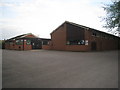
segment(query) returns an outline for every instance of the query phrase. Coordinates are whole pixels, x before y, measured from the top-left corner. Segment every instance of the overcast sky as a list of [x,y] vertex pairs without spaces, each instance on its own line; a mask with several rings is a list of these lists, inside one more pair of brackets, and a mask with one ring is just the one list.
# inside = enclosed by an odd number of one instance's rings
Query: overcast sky
[[[32,33],[42,38],[50,38],[50,33],[65,21],[69,21],[72,22],[89,27],[97,29],[103,31],[107,32],[109,30],[107,30],[102,27],[104,23],[105,22],[101,22],[102,19],[99,17],[105,16],[105,12],[102,7],[104,4],[108,4],[111,3],[111,0],[0,0],[0,39],[7,39],[13,37],[17,35],[28,33]],[[2,38],[1,36],[2,34]]]

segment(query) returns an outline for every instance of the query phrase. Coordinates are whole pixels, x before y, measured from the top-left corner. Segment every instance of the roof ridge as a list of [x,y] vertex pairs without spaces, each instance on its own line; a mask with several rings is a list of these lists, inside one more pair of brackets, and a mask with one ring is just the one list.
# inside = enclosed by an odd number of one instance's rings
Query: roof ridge
[[[94,29],[83,25],[82,25],[75,23],[67,21],[64,22],[69,23],[73,25],[75,25],[86,29],[90,28],[88,29]],[[95,28],[95,30],[96,30],[96,29]]]
[[39,37],[31,33],[25,33],[27,34],[23,34],[10,38],[11,39],[16,39],[22,37],[29,35],[34,35],[35,37]]
[[112,34],[106,32],[93,28],[92,28],[82,25],[75,23],[67,21],[65,21],[65,22],[61,24],[61,25],[51,32],[51,34],[55,32],[60,26],[66,23],[68,23],[75,26],[83,28],[87,30],[89,29],[97,31],[103,33],[115,36],[115,37],[119,37],[120,36],[116,36]]

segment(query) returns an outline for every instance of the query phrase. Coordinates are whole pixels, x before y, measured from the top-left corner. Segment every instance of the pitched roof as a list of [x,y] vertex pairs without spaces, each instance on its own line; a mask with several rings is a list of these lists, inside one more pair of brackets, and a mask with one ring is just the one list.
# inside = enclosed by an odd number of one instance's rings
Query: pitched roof
[[9,39],[8,40],[18,39],[23,38],[29,35],[33,35],[35,39],[36,38],[40,38],[39,37],[34,35],[35,34],[29,33],[25,34],[23,34]]
[[92,28],[85,26],[74,23],[73,22],[65,21],[65,22],[70,24],[76,26],[89,30],[89,29],[99,32],[113,36],[118,37],[119,39],[119,37],[109,33],[102,31]]
[[72,22],[66,21],[63,23],[58,27],[54,30],[52,30],[54,31],[50,33],[52,34],[53,33],[64,24],[67,23],[68,23],[72,25],[86,29],[93,29],[82,25],[80,25]]
[[71,22],[67,21],[64,22],[67,23],[74,25],[75,26],[76,26],[86,29],[92,29],[92,28],[81,25]]
[[58,27],[54,30],[52,30],[54,31],[50,33],[52,34],[53,33],[64,24],[67,23],[81,28],[88,30],[90,29],[96,31],[107,34],[117,37],[119,37],[112,34],[108,34],[110,33],[105,32],[92,28],[85,26],[74,23],[72,22],[66,21]]

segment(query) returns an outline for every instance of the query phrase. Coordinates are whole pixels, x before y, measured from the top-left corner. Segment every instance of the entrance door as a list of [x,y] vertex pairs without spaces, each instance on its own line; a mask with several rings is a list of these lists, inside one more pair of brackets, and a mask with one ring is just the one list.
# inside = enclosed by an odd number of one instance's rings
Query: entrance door
[[42,47],[42,43],[40,39],[33,39],[31,43],[32,43],[32,49],[41,49]]
[[91,45],[91,49],[92,51],[96,51],[96,42],[92,42]]

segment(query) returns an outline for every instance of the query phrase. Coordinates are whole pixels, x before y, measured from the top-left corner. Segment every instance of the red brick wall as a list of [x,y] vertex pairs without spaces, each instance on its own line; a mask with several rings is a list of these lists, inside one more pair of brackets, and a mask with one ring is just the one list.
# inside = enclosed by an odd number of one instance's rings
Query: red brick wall
[[5,43],[5,49],[9,49],[9,44]]
[[[66,45],[66,50],[68,50],[68,51],[90,51],[90,42],[88,41],[88,45]],[[82,35],[84,37],[85,40],[89,40],[90,36],[89,36],[89,32],[86,32],[86,29],[85,32],[83,31],[84,29],[78,27],[79,29],[78,30],[81,30],[81,32],[76,31],[78,32],[78,37],[81,37],[82,39],[81,34],[79,34],[80,33],[84,34],[84,35]],[[85,35],[87,35],[86,37]],[[69,30],[70,30],[70,29]],[[74,29],[73,30],[74,30]],[[84,32],[84,33],[83,32]],[[74,38],[74,37],[73,37]],[[79,39],[79,38],[78,38]]]
[[55,50],[65,50],[66,46],[66,24],[64,24],[64,25],[58,28],[58,30],[54,31],[51,35],[51,39],[52,45],[51,43],[51,48]]
[[[23,50],[23,45],[16,45],[15,41],[13,46],[13,44],[9,44],[5,43],[5,49],[20,50]],[[32,45],[26,45],[26,41],[24,41],[24,50],[31,50],[32,49]]]
[[69,51],[89,51],[89,49],[87,45],[66,45],[66,49],[64,50]]
[[91,41],[90,43],[91,37],[91,33],[90,35],[91,32],[89,30],[85,29],[85,40],[88,40],[87,50],[90,51],[91,51]]
[[15,47],[15,42],[11,43],[5,43],[5,49],[14,49]]
[[85,40],[88,40],[88,45],[66,45],[66,25],[65,23],[64,27],[61,27],[53,33],[51,35],[52,39],[50,40],[52,40],[52,44],[50,45],[43,46],[43,49],[48,49],[61,50],[76,51],[89,51],[93,50],[91,48],[91,44],[92,42],[96,42],[96,50],[98,51],[109,50],[113,50],[118,49],[118,39],[115,40],[113,39],[102,38],[101,36],[97,37],[98,36],[92,36],[92,31],[90,30],[85,29]]
[[[32,49],[32,45],[26,45],[26,41],[24,41],[24,46],[22,45],[16,45],[15,41],[13,41],[14,45],[13,44],[9,44],[5,43],[5,49],[10,49],[19,50],[23,50],[24,47],[24,50],[31,50]],[[27,38],[32,37],[32,38],[35,37],[36,39],[36,36],[32,35],[28,35],[24,37],[29,37]]]
[[24,50],[31,50],[32,49],[32,45],[26,45],[26,41],[24,41]]
[[117,38],[115,39],[108,39],[108,37],[106,38],[100,37],[102,36],[98,37],[96,36],[92,36],[92,31],[90,30],[85,30],[85,38],[89,40],[89,50],[91,50],[91,44],[92,42],[96,42],[96,50],[98,51],[109,50],[113,50],[118,49],[118,39]]
[[67,39],[66,27],[66,23],[65,22],[64,26],[61,26],[55,31],[51,34],[51,45],[43,45],[43,47],[41,48],[46,49],[60,50],[74,51],[89,51],[90,49],[88,45],[66,45],[67,41],[66,39]]
[[15,45],[14,51],[15,50],[23,50],[23,45]]
[[42,45],[42,49],[49,50],[51,49],[51,46],[49,45]]
[[52,42],[50,40],[48,45],[42,45],[42,49],[48,50],[52,49]]

